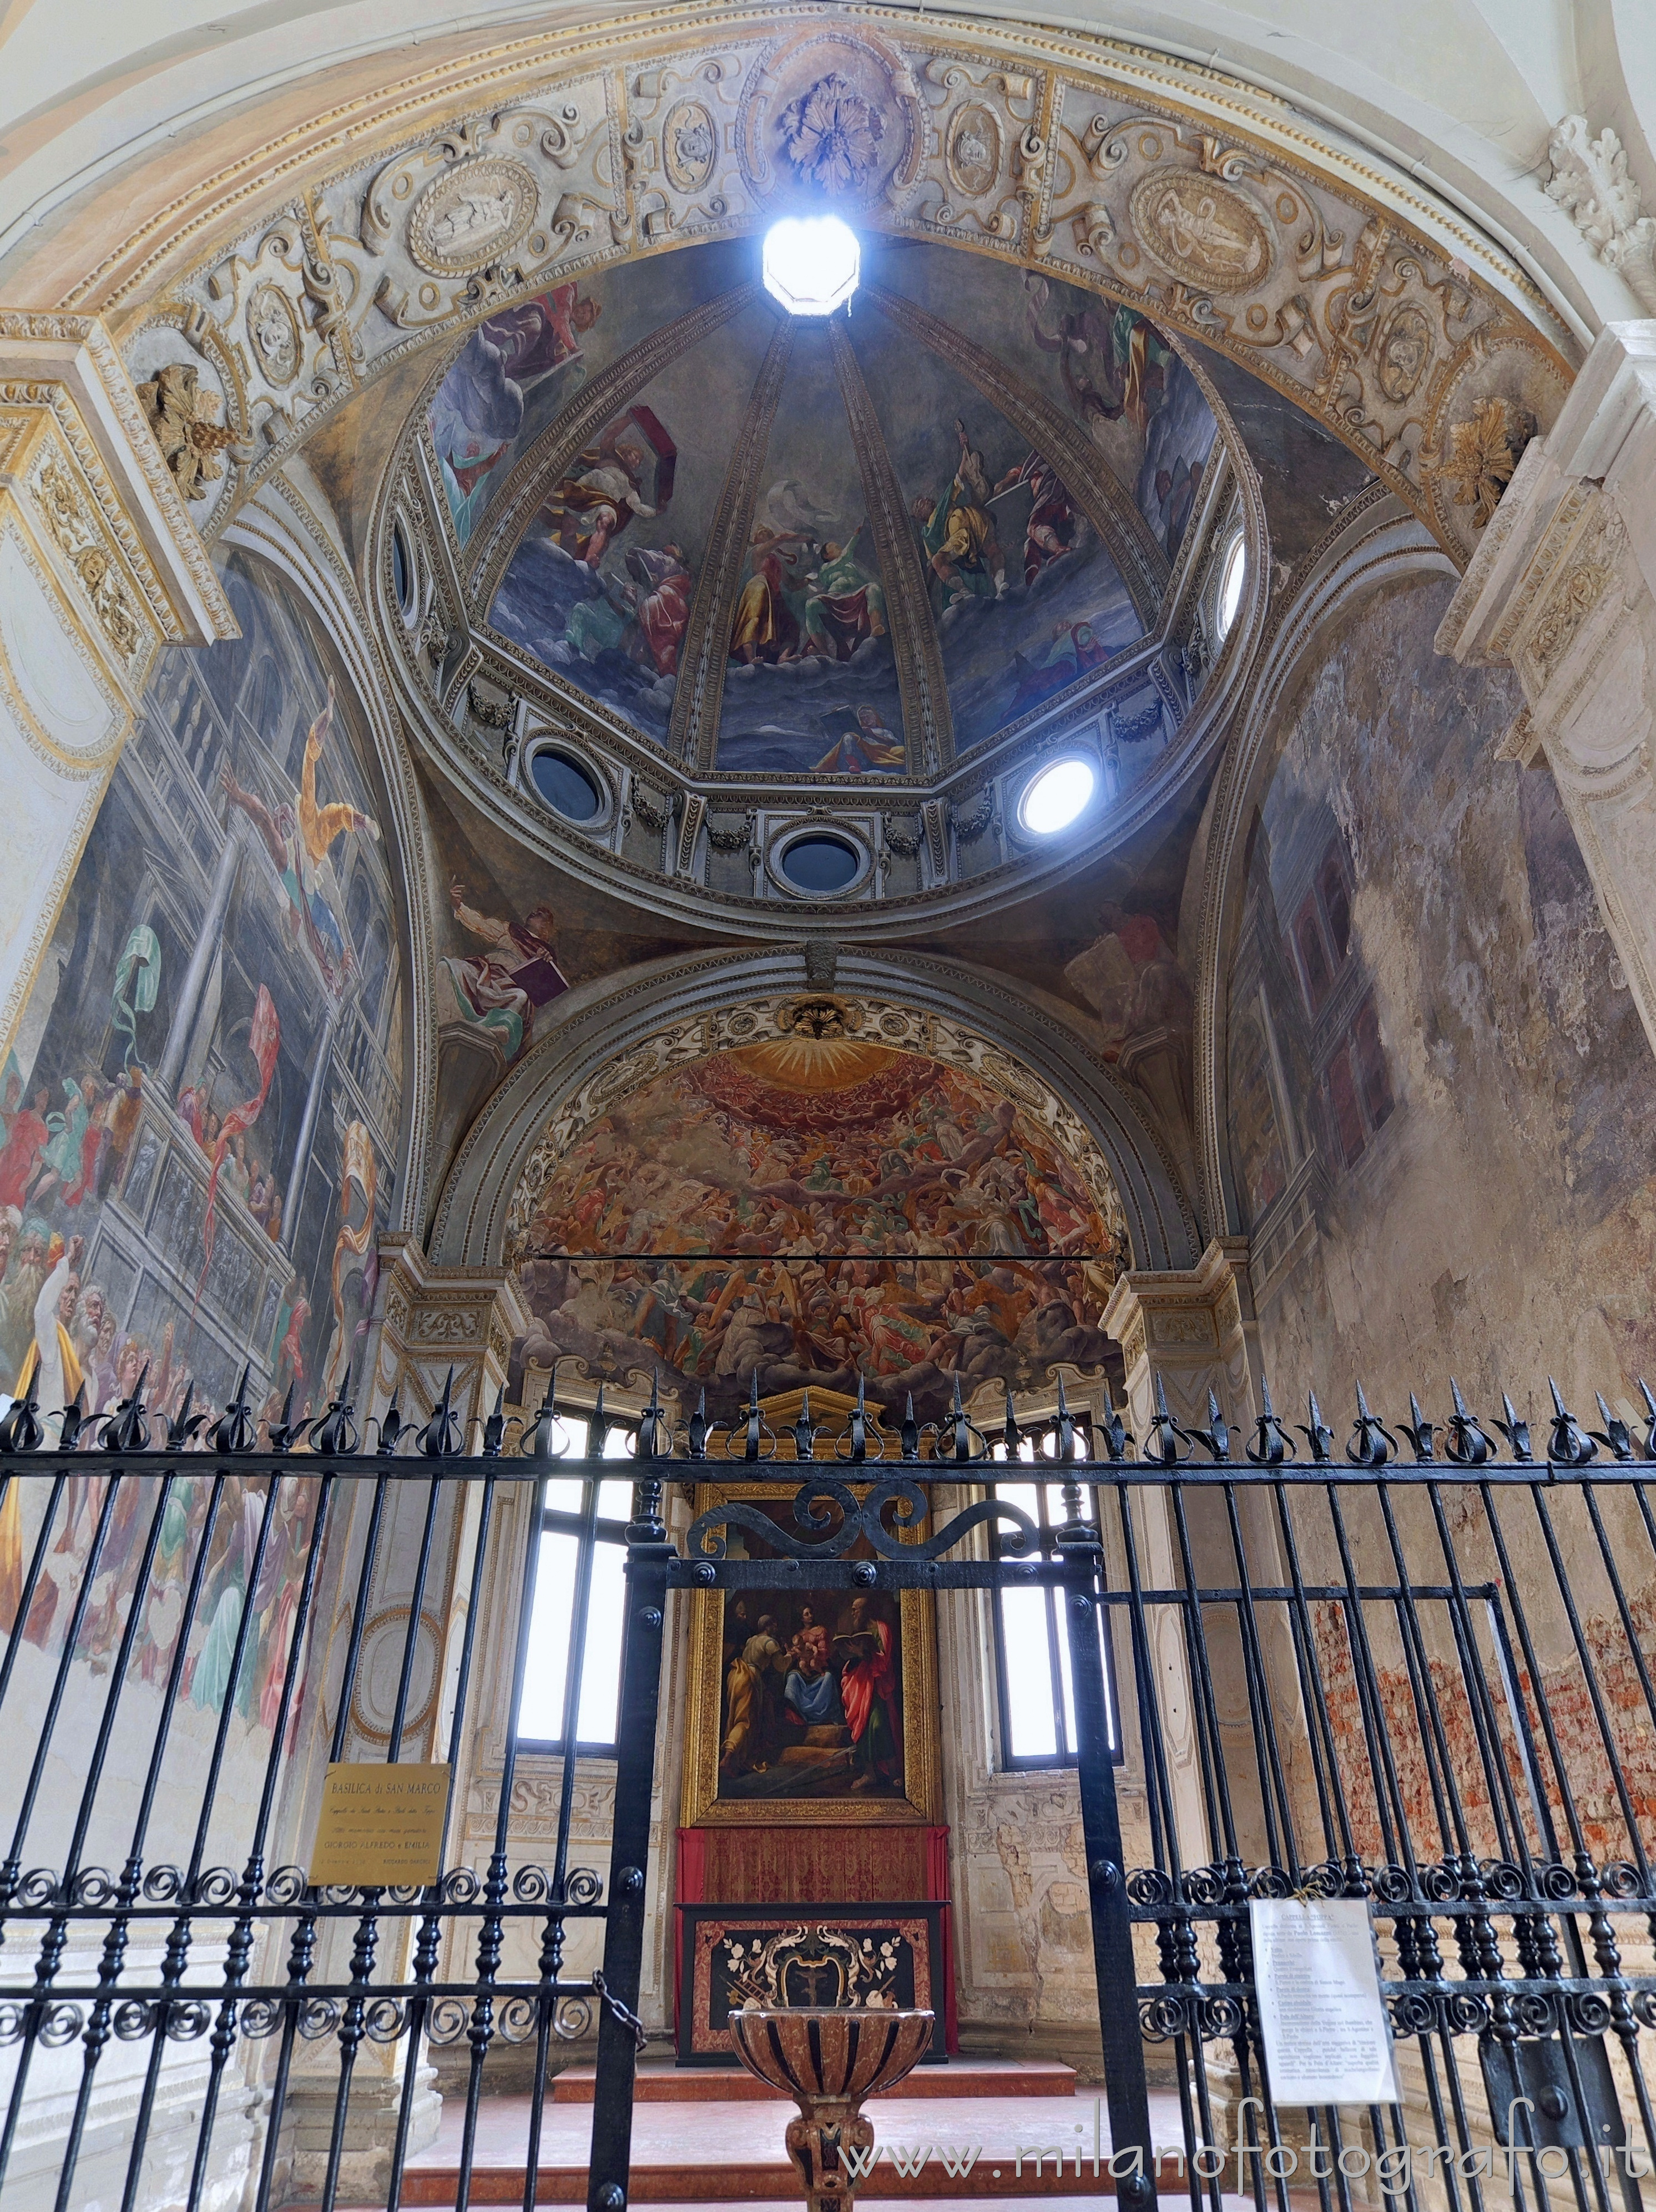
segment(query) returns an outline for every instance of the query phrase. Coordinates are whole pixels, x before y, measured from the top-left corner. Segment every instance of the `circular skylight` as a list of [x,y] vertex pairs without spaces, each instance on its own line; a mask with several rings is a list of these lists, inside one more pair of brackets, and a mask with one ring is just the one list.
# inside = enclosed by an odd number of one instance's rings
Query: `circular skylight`
[[836,216],[807,218],[787,217],[775,222],[764,236],[762,270],[766,289],[789,313],[797,315],[827,315],[849,299],[858,285],[861,252],[855,234]]
[[1083,759],[1071,758],[1052,763],[1038,773],[1026,786],[1019,809],[1020,821],[1028,830],[1039,835],[1050,835],[1065,829],[1077,818],[1093,796],[1096,781],[1093,769]]
[[1221,641],[1228,635],[1239,611],[1245,579],[1245,553],[1243,540],[1239,537],[1230,548],[1222,573],[1216,609],[1216,629],[1218,640]]

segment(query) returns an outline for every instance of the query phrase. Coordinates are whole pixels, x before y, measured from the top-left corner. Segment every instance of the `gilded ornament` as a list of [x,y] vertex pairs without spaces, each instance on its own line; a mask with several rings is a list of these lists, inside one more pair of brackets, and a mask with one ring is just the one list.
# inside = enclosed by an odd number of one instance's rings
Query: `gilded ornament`
[[301,334],[297,314],[287,295],[274,284],[264,283],[255,289],[248,301],[246,321],[249,344],[269,383],[284,387],[296,378],[301,362]]
[[235,433],[216,421],[219,396],[199,388],[199,372],[193,364],[171,364],[137,387],[145,416],[166,464],[180,491],[191,501],[203,496],[208,485],[223,474],[218,454],[235,442]]
[[706,107],[695,100],[681,100],[668,114],[661,131],[662,162],[668,179],[675,190],[688,194],[701,191],[709,179],[717,158],[718,136],[715,124]]
[[776,1025],[785,1035],[826,1042],[845,1039],[862,1027],[863,1010],[857,1003],[835,996],[811,996],[784,1003],[776,1009]]
[[846,79],[832,70],[782,109],[779,120],[784,153],[800,180],[831,196],[862,186],[877,168],[886,118]]
[[1407,401],[1414,393],[1433,356],[1434,340],[1428,319],[1420,307],[1402,301],[1395,306],[1381,327],[1376,344],[1376,380],[1385,398],[1397,404]]
[[1480,531],[1488,525],[1535,428],[1533,418],[1513,402],[1495,397],[1481,404],[1469,421],[1450,425],[1448,453],[1439,473],[1452,486],[1455,506],[1473,506],[1472,525]]
[[529,230],[539,211],[539,190],[532,174],[518,162],[498,155],[468,159],[426,187],[414,207],[408,226],[408,248],[414,260],[435,276],[462,275],[481,270],[507,254]]
[[34,482],[35,499],[56,542],[74,572],[110,644],[125,662],[132,660],[143,640],[131,603],[87,504],[70,474],[58,459],[48,457],[40,467]]
[[1131,194],[1129,211],[1141,246],[1163,267],[1189,284],[1206,291],[1233,295],[1254,289],[1268,277],[1275,254],[1263,218],[1239,191],[1210,177],[1184,170],[1162,170],[1141,180]]
[[980,198],[994,189],[1001,167],[1001,131],[997,118],[986,106],[974,102],[963,105],[955,113],[949,129],[946,159],[951,179],[958,191],[968,198]]

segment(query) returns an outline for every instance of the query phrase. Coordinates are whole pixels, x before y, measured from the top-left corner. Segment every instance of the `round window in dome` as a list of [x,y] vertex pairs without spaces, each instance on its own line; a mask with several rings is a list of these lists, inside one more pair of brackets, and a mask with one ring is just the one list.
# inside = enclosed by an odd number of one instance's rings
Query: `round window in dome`
[[863,861],[855,848],[840,836],[818,833],[799,837],[788,846],[780,859],[780,870],[788,883],[799,890],[820,896],[846,889],[860,874]]
[[1079,817],[1093,796],[1096,781],[1093,769],[1084,759],[1073,758],[1055,762],[1038,772],[1026,787],[1019,807],[1020,820],[1026,830],[1037,835],[1051,835],[1066,828]]
[[1216,638],[1221,642],[1227,636],[1239,610],[1246,574],[1245,550],[1242,539],[1239,538],[1233,543],[1226,559],[1220,584],[1216,610]]
[[567,818],[578,822],[589,822],[600,812],[602,801],[599,787],[591,773],[567,754],[545,748],[533,755],[530,763],[530,775],[536,789],[551,807]]

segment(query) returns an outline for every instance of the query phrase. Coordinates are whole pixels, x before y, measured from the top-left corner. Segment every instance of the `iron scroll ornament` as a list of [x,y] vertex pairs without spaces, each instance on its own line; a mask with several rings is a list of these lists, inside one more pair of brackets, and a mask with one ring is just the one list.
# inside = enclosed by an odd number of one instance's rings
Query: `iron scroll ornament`
[[[712,1506],[695,1520],[685,1540],[685,1556],[696,1559],[721,1559],[727,1555],[726,1529],[734,1526],[758,1537],[782,1556],[805,1561],[842,1558],[859,1539],[865,1539],[878,1556],[889,1560],[939,1559],[954,1548],[973,1528],[991,1522],[1005,1525],[999,1540],[1003,1551],[1019,1556],[1040,1549],[1040,1531],[1027,1513],[1003,1498],[979,1500],[965,1507],[929,1538],[906,1537],[902,1531],[918,1527],[928,1509],[925,1495],[916,1480],[891,1476],[872,1483],[861,1500],[849,1485],[824,1475],[803,1483],[793,1500],[795,1537],[753,1506],[734,1501]],[[888,1527],[884,1517],[887,1506],[894,1508],[894,1526]]]

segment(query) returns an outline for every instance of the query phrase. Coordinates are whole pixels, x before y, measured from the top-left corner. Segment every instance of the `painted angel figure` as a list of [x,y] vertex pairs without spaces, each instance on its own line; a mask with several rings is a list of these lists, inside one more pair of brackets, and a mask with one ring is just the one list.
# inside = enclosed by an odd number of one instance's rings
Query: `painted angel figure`
[[301,785],[291,803],[279,802],[273,810],[239,785],[228,765],[221,779],[229,803],[245,812],[259,833],[288,895],[292,935],[308,945],[331,992],[338,998],[356,972],[355,955],[346,940],[339,915],[343,902],[331,856],[332,847],[342,836],[362,833],[377,841],[381,834],[377,822],[347,801],[320,802],[317,794],[317,765],[332,728],[335,693],[330,678],[326,705],[311,725],[305,746]]

